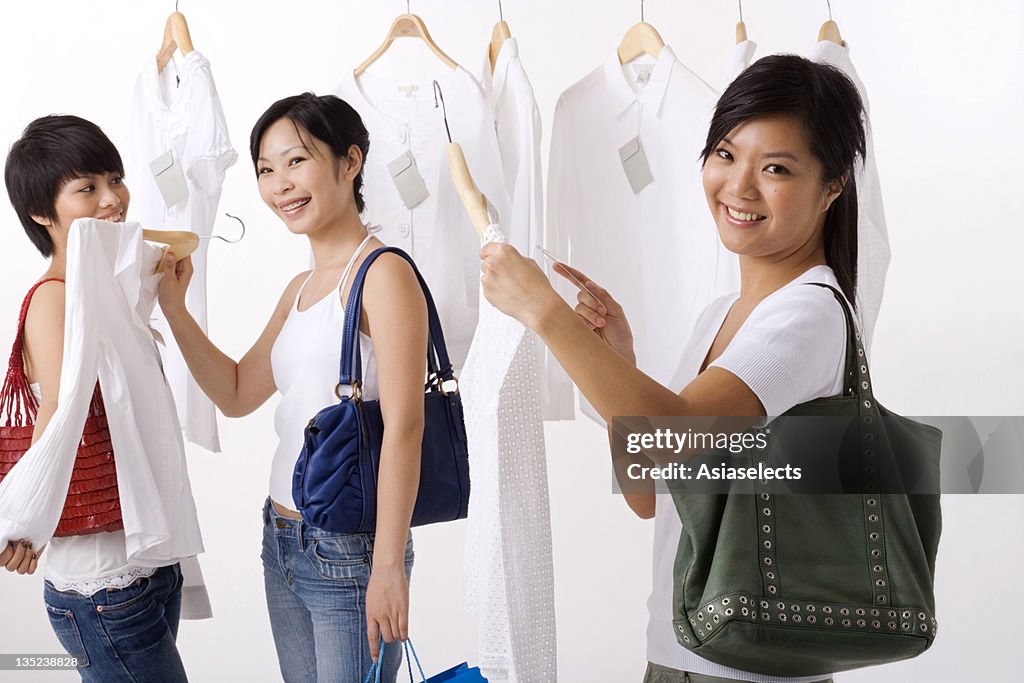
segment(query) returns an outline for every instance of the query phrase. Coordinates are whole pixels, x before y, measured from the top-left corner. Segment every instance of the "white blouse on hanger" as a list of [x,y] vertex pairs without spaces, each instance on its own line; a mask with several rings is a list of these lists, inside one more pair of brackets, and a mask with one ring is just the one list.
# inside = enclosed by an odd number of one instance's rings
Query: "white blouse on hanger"
[[[858,202],[858,250],[856,312],[866,351],[869,355],[874,330],[884,294],[884,285],[891,256],[883,201],[873,143],[869,102],[866,90],[851,61],[849,47],[824,40],[816,42],[808,58],[819,63],[828,63],[843,71],[856,86],[865,110],[866,159],[858,160],[855,173]],[[751,62],[755,44],[748,41],[737,46],[733,53],[732,78],[740,74]]]
[[[406,83],[391,80],[366,72],[357,79],[350,72],[334,91],[359,113],[370,134],[370,149],[364,171],[365,222],[382,226],[377,238],[389,245],[400,247],[414,259],[434,297],[454,368],[462,369],[478,319],[479,293],[479,239],[452,182],[448,166],[446,147],[448,142],[443,111],[447,111],[447,119],[452,138],[461,145],[470,170],[479,187],[503,217],[510,214],[492,113],[480,84],[468,71],[460,67],[437,76],[446,109],[436,106],[432,81]],[[429,195],[411,209],[406,207],[387,167],[391,162],[410,151]]]
[[[634,333],[638,368],[662,384],[668,381],[678,362],[678,349],[685,344],[701,311],[718,296],[738,289],[737,258],[722,246],[703,191],[699,155],[707,133],[710,116],[719,93],[677,60],[672,49],[666,45],[655,62],[636,61],[621,66],[614,52],[604,64],[564,92],[557,102],[552,133],[548,188],[548,248],[608,290],[622,304]],[[620,149],[638,137],[654,181],[635,194],[620,160]],[[555,278],[563,295],[575,302],[576,288]],[[600,418],[581,397],[583,411],[599,422]]]
[[[162,72],[158,72],[155,58],[147,59],[137,80],[133,94],[131,116],[131,152],[128,177],[132,191],[131,216],[150,228],[188,230],[205,237],[212,234],[226,170],[236,162],[237,155],[230,142],[227,126],[208,60],[197,51],[191,51],[177,64],[172,59]],[[163,339],[161,350],[165,371],[177,404],[178,414],[187,440],[218,453],[220,445],[214,404],[202,391],[189,371],[168,324],[157,306],[153,322]],[[186,307],[204,332],[207,328],[207,253],[209,242],[204,240],[191,256],[194,272],[186,296]],[[169,152],[187,181],[187,196],[170,207],[166,206],[149,163]]]

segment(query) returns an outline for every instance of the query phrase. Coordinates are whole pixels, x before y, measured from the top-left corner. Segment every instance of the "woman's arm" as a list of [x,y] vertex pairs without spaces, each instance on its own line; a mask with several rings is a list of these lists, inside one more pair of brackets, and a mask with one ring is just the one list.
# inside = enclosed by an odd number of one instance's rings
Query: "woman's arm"
[[419,483],[424,415],[424,386],[428,333],[428,320],[425,300],[416,277],[408,263],[397,254],[384,254],[377,259],[367,273],[363,296],[365,317],[376,357],[380,400],[384,429],[378,484],[377,519],[371,577],[366,596],[369,646],[375,659],[380,636],[386,641],[408,638],[408,584],[404,567],[405,548]]
[[255,343],[239,362],[234,361],[213,344],[185,307],[185,295],[193,270],[190,257],[174,264],[172,254],[165,257],[165,272],[159,287],[160,305],[191,373],[202,390],[217,406],[226,417],[238,417],[247,415],[262,405],[276,390],[271,367],[270,356],[273,345],[288,316],[291,305],[306,273],[296,276],[286,288],[263,332]]
[[525,258],[509,245],[491,243],[481,249],[484,294],[492,304],[536,331],[581,391],[608,424],[617,416],[765,416],[764,408],[754,392],[734,374],[713,366],[701,373],[677,395],[639,370],[590,330],[588,324],[562,300],[533,261]]

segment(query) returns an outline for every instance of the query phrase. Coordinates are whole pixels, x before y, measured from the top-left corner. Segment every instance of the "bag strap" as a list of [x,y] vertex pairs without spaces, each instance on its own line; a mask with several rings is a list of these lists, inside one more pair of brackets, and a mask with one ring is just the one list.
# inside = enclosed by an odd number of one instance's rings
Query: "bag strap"
[[345,319],[343,333],[339,380],[339,386],[349,385],[355,388],[362,384],[361,350],[358,337],[361,314],[363,287],[366,275],[373,262],[384,253],[394,253],[405,259],[411,266],[419,282],[428,310],[429,335],[427,355],[427,362],[430,373],[430,382],[437,381],[441,383],[454,379],[453,370],[448,354],[440,321],[432,296],[426,283],[412,259],[407,253],[396,247],[381,247],[370,253],[362,263],[353,280],[345,310]]
[[861,413],[872,411],[876,407],[873,395],[872,385],[866,354],[861,336],[856,324],[851,308],[843,294],[837,289],[829,284],[813,282],[810,284],[831,290],[843,310],[846,322],[847,337],[844,388],[843,395],[850,397],[857,396]]
[[[427,681],[424,671],[413,646],[411,640],[403,641],[403,643],[410,683],[415,683],[413,677],[412,662],[415,661],[422,683]],[[384,638],[380,638],[379,648],[378,662],[372,665],[363,683],[380,683],[383,666],[383,657],[385,646]]]
[[48,282],[55,281],[64,282],[63,278],[46,278],[35,283],[27,293],[20,309],[17,330],[10,357],[8,368],[0,395],[0,414],[4,418],[6,426],[21,426],[34,424],[39,405],[34,395],[31,391],[25,370],[23,353],[24,343],[23,336],[26,317],[33,295],[40,286]]

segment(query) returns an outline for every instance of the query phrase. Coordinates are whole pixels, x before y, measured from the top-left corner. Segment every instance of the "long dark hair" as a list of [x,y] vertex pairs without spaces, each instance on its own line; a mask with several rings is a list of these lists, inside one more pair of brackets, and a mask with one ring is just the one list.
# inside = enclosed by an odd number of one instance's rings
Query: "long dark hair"
[[866,154],[866,140],[863,105],[856,87],[845,74],[833,66],[817,63],[795,55],[771,55],[758,60],[736,78],[718,100],[701,157],[702,165],[718,145],[737,126],[755,117],[779,114],[793,115],[802,123],[811,151],[823,166],[823,180],[826,185],[836,182],[844,182],[842,192],[831,204],[826,214],[824,229],[825,256],[848,300],[855,306],[858,250],[857,231],[858,212],[854,167],[858,156],[863,160]]
[[369,148],[369,134],[360,116],[348,103],[333,95],[318,96],[310,92],[280,99],[270,106],[254,125],[250,137],[250,151],[254,169],[258,173],[259,146],[267,129],[278,120],[286,118],[307,131],[314,137],[326,143],[335,157],[336,165],[347,155],[350,145],[358,145],[363,157],[363,166],[353,181],[353,193],[357,209],[361,214],[366,206],[362,195],[363,173]]

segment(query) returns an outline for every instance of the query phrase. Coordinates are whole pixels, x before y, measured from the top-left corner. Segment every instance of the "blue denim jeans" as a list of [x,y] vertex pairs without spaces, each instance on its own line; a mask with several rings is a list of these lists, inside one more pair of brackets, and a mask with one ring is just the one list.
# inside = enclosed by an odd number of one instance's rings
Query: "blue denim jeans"
[[78,670],[84,683],[177,683],[187,681],[186,673],[176,646],[176,638],[180,614],[182,579],[179,565],[175,564],[157,570],[152,576],[138,579],[127,588],[102,590],[89,597],[73,592],[58,591],[47,581],[44,585],[44,601],[51,624],[60,643],[70,655],[78,658]]
[[[263,511],[264,529],[262,555],[268,611],[282,675],[286,683],[362,683],[372,663],[367,637],[366,606],[365,596],[371,572],[374,534],[335,534],[277,514],[268,498]],[[381,681],[394,683],[401,660],[401,646],[386,647]],[[414,557],[411,533],[405,549],[405,569],[410,578]]]

